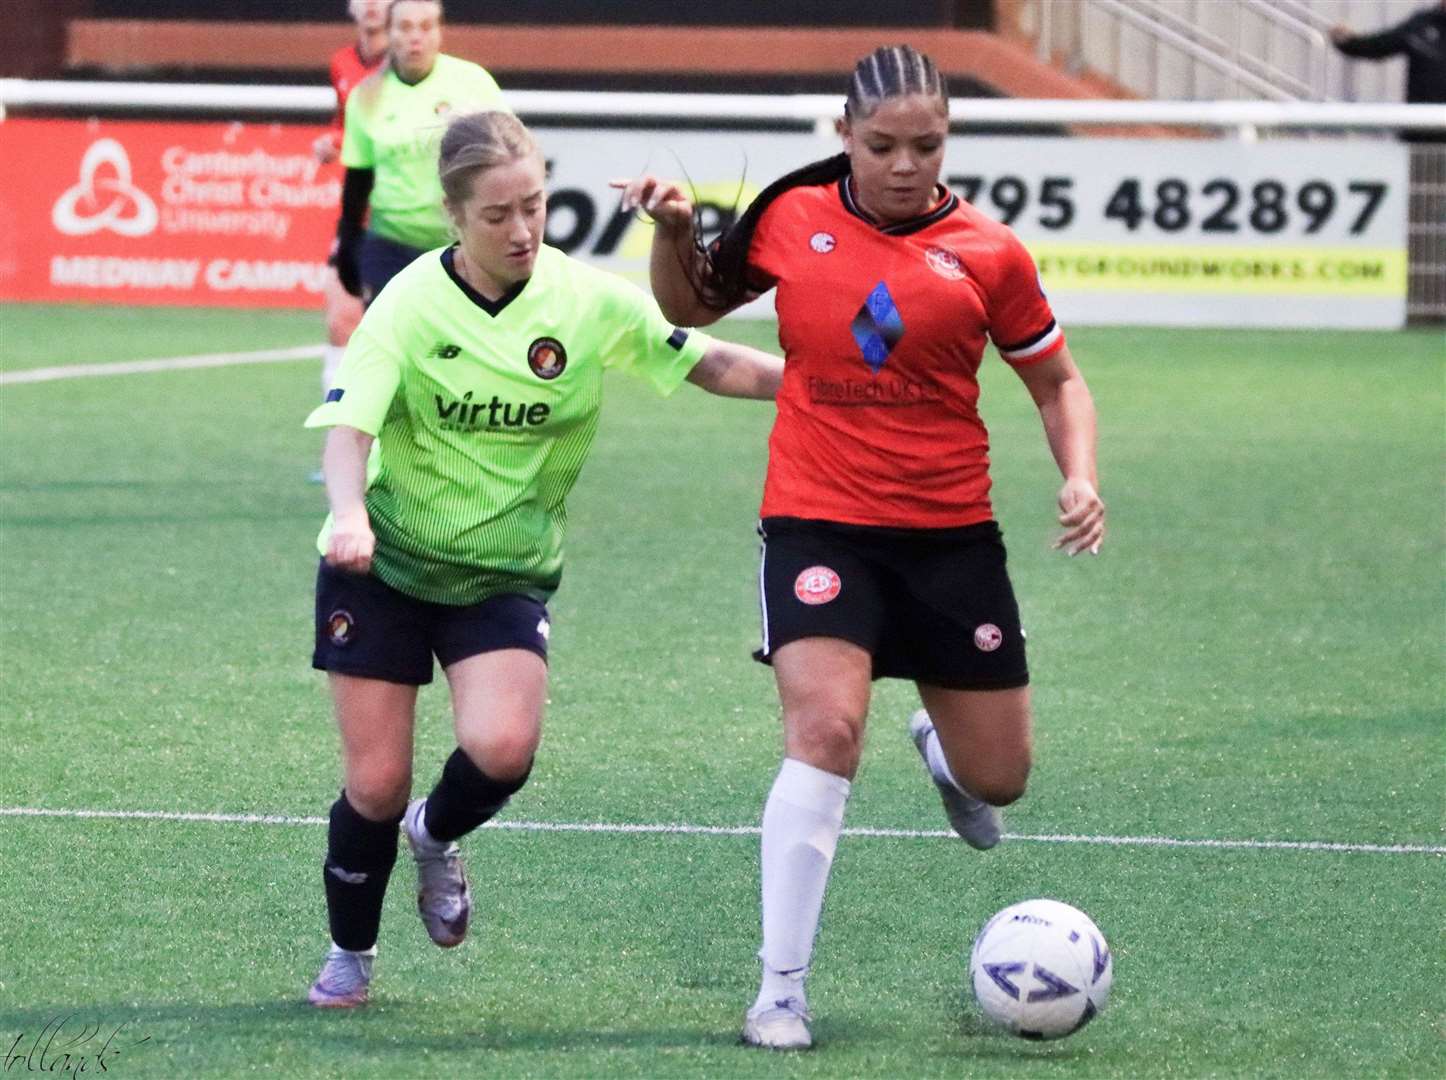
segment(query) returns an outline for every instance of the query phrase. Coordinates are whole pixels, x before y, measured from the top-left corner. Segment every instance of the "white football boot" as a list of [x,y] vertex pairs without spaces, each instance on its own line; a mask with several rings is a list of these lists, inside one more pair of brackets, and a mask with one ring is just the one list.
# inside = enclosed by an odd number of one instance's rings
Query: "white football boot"
[[377,953],[376,947],[360,952],[348,951],[333,944],[315,981],[310,988],[307,999],[311,1005],[326,1008],[353,1008],[367,1003],[374,959]]
[[430,938],[440,947],[451,948],[461,944],[467,934],[471,910],[470,891],[461,861],[459,847],[454,843],[441,843],[426,835],[423,829],[422,815],[426,799],[416,799],[409,804],[404,817],[403,827],[418,869],[418,911]]
[[801,1000],[794,996],[765,1005],[752,1007],[746,1015],[741,1037],[743,1042],[749,1045],[780,1050],[809,1049],[814,1044],[808,1024],[812,1018]]
[[1001,838],[1002,819],[998,809],[960,789],[948,776],[938,776],[930,765],[926,747],[928,736],[935,731],[933,723],[925,710],[920,709],[912,715],[909,726],[910,734],[941,797],[950,823],[956,833],[974,848],[981,850],[992,848]]

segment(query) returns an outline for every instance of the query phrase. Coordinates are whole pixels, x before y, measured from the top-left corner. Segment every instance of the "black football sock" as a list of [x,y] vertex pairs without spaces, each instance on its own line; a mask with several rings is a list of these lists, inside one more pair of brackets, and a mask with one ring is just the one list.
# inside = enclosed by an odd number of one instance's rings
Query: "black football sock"
[[443,843],[458,839],[480,826],[501,810],[511,796],[526,783],[531,769],[515,780],[500,781],[487,777],[459,747],[446,762],[441,777],[427,799],[425,810],[425,827],[432,838]]
[[344,790],[331,808],[327,851],[323,875],[332,940],[343,949],[363,951],[376,944],[387,883],[397,856],[400,816],[377,822],[363,817],[348,801]]

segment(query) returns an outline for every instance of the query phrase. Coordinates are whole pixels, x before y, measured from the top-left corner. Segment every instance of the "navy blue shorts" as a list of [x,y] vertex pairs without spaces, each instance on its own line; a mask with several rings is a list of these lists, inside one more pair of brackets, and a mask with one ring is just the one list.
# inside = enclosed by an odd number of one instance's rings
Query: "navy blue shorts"
[[894,677],[949,689],[1006,689],[1029,684],[1024,639],[1000,530],[994,521],[949,529],[897,529],[769,517],[759,524],[763,540],[760,576],[763,642],[754,658],[769,664],[773,650],[808,636],[844,639],[868,651],[873,659],[873,678]]
[[358,267],[362,285],[362,299],[364,304],[370,304],[389,281],[398,273],[418,257],[425,253],[425,249],[417,248],[388,239],[368,230],[362,237],[358,257]]
[[520,594],[501,594],[471,605],[448,605],[419,600],[395,590],[377,578],[342,572],[321,561],[316,584],[314,669],[411,685],[425,685],[433,679],[433,655],[444,668],[467,657],[501,649],[519,648],[534,652],[546,662],[551,621],[544,603]]

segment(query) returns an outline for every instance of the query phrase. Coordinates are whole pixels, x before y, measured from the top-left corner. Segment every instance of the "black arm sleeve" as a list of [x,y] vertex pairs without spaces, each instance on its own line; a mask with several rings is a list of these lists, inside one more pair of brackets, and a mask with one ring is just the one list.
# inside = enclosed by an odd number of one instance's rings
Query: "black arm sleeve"
[[337,228],[338,237],[358,235],[363,230],[370,195],[374,185],[374,171],[370,169],[347,168],[342,187],[340,215]]
[[1347,56],[1359,59],[1383,59],[1403,53],[1407,51],[1407,38],[1410,26],[1415,16],[1405,22],[1374,34],[1351,37],[1343,42],[1337,43],[1338,50]]
[[369,199],[374,183],[374,170],[347,168],[343,185],[341,207],[335,243],[328,262],[336,269],[338,278],[344,289],[353,296],[362,296],[362,286],[359,262],[359,253]]

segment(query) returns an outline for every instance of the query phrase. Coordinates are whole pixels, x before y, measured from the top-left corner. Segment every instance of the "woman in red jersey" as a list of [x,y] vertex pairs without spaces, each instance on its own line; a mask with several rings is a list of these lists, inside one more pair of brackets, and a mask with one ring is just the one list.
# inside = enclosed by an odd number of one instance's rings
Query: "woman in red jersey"
[[1104,535],[1104,508],[1096,489],[1094,404],[1044,297],[1032,259],[1012,231],[964,203],[938,183],[949,123],[946,86],[932,63],[910,47],[881,48],[856,65],[839,129],[844,153],[793,172],[766,188],[725,236],[706,250],[698,243],[691,203],[680,187],[648,177],[621,182],[624,207],[648,210],[656,222],[651,261],[652,288],[667,318],[680,325],[705,325],[772,288],[786,361],[761,508],[763,641],[757,656],[774,667],[783,713],[785,757],[764,808],[762,834],[763,984],[743,1028],[745,1042],[778,1049],[811,1046],[804,983],[832,859],[861,749],[873,678],[913,680],[924,704],[909,726],[956,831],[975,848],[991,848],[1001,836],[997,809],[1023,795],[1031,761],[1031,719],[1023,634],[989,497],[988,436],[977,410],[977,371],[988,339],[1020,377],[1040,410],[1048,443],[1065,481],[1058,493],[1063,550],[1097,553]]
[[[337,110],[331,126],[313,142],[313,154],[324,165],[338,160],[342,140],[345,102],[352,89],[385,63],[387,52],[387,13],[390,0],[348,0],[347,9],[356,26],[356,41],[339,49],[332,55],[329,65],[330,79],[337,98]],[[342,284],[334,266],[328,265],[323,292],[328,341],[324,351],[322,375],[323,395],[332,388],[347,342],[361,317],[363,309],[360,299],[348,293]],[[320,483],[319,469],[312,479]]]

